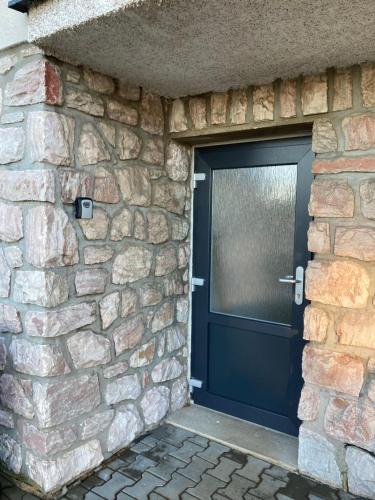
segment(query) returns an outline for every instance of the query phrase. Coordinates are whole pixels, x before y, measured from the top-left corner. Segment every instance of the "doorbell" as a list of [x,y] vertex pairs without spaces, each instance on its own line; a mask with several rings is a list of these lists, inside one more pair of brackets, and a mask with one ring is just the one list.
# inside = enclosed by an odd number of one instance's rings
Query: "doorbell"
[[81,219],[92,219],[93,217],[93,201],[91,198],[83,197],[79,197],[75,199],[76,218]]

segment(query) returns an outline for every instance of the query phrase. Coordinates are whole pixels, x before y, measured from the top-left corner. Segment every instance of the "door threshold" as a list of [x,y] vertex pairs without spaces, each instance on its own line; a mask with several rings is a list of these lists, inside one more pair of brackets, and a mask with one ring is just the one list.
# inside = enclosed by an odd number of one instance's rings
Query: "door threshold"
[[269,429],[250,422],[197,405],[192,404],[179,410],[170,416],[167,421],[170,424],[184,429],[213,440],[232,448],[282,467],[293,472],[298,471],[298,438]]

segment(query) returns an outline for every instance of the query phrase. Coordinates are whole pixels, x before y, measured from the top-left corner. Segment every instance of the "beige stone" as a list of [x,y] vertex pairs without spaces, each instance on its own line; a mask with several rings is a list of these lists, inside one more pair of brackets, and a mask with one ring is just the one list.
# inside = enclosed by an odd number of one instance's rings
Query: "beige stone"
[[22,326],[20,318],[20,314],[18,310],[14,306],[6,304],[0,304],[0,332],[3,333],[14,333],[14,334],[22,332]]
[[1,409],[0,410],[0,425],[7,428],[12,429],[15,427],[14,421],[14,417],[12,413],[8,411]]
[[184,185],[164,178],[157,181],[153,184],[152,189],[152,195],[153,203],[158,206],[164,208],[168,211],[178,214],[183,214],[185,205],[186,193],[186,188]]
[[5,56],[0,59],[0,75],[3,75],[10,71],[16,64],[17,62],[17,57],[14,53],[9,55]]
[[141,91],[140,87],[128,84],[129,83],[123,82],[119,82],[118,87],[118,95],[123,98],[127,100],[136,101],[140,101]]
[[158,284],[144,284],[139,290],[141,306],[145,307],[159,304],[162,300],[163,296],[161,288]]
[[162,166],[164,165],[164,142],[162,138],[156,137],[149,137],[144,141],[144,145],[143,150],[141,155],[141,159],[145,162],[153,165]]
[[135,167],[129,167],[122,169],[116,169],[116,175],[124,201],[128,204],[142,206],[149,206],[151,203],[151,183],[149,173],[147,168],[139,166]]
[[226,114],[228,98],[228,93],[212,93],[210,97],[211,115],[211,125],[222,125],[226,123]]
[[0,434],[0,459],[6,466],[9,469],[18,475],[20,473],[22,465],[22,452],[21,445],[18,443],[11,437],[6,434]]
[[177,321],[183,323],[188,323],[189,317],[189,299],[186,297],[179,297],[176,304],[176,309]]
[[148,241],[154,244],[159,244],[164,242],[168,240],[169,236],[169,229],[168,220],[166,216],[163,212],[159,211],[147,211],[148,233]]
[[118,356],[127,350],[129,350],[136,346],[140,341],[142,337],[145,330],[145,326],[142,314],[135,317],[124,322],[118,327],[114,330],[113,334],[113,338],[115,349],[116,356]]
[[102,135],[111,146],[115,147],[116,145],[116,128],[112,125],[109,124],[105,122],[99,122],[97,125]]
[[333,95],[333,103],[332,107],[333,111],[347,110],[352,108],[352,72],[351,68],[340,68],[335,70],[334,78]]
[[310,261],[306,273],[306,282],[305,293],[308,300],[321,302],[327,304],[341,307],[358,308],[366,307],[369,296],[369,289],[370,279],[366,270],[360,265],[356,263],[347,261]]
[[6,260],[3,249],[1,247],[0,249],[0,297],[6,298],[9,296],[10,290],[11,274],[11,270]]
[[32,419],[34,415],[34,411],[33,406],[27,394],[25,389],[15,375],[5,373],[0,376],[0,402],[3,408],[4,407],[27,419]]
[[183,407],[187,404],[188,398],[188,384],[186,378],[182,377],[182,378],[176,381],[172,384],[171,393],[171,411],[173,412]]
[[164,297],[171,297],[183,294],[184,292],[184,286],[181,278],[181,274],[177,272],[171,274],[166,276],[162,279],[164,291]]
[[142,95],[140,110],[141,118],[141,128],[147,132],[154,134],[162,134],[164,130],[164,119],[163,108],[161,98],[157,95],[145,91]]
[[108,203],[115,204],[120,201],[119,191],[117,185],[115,176],[107,170],[101,167],[100,167],[95,170],[95,185],[93,197],[95,201],[103,203]]
[[120,296],[119,292],[114,292],[107,295],[100,300],[99,305],[100,313],[102,324],[102,328],[106,329],[116,320],[119,315]]
[[81,81],[81,73],[80,68],[74,67],[72,66],[67,69],[66,76],[66,81],[68,82],[77,84],[78,83]]
[[362,226],[358,226],[354,227],[336,227],[334,251],[335,255],[346,257],[352,257],[360,260],[369,261],[375,260],[375,229],[370,227]]
[[166,165],[165,165],[168,176],[174,181],[186,181],[189,175],[190,165],[190,156],[189,151],[186,146],[177,143],[173,141],[169,143],[166,152]]
[[303,377],[306,383],[314,384],[353,396],[358,397],[362,387],[364,379],[364,366],[361,358],[347,354],[314,348],[310,345],[305,347],[303,355]]
[[360,197],[361,211],[363,215],[367,218],[371,219],[375,219],[375,178],[371,178],[365,180],[360,183]]
[[319,119],[314,121],[313,128],[313,132],[312,151],[316,153],[324,153],[336,151],[338,147],[337,135],[334,127],[331,121],[327,119]]
[[129,316],[135,313],[138,309],[138,296],[135,290],[129,288],[122,291],[121,300],[121,306],[120,315],[124,318]]
[[344,118],[342,122],[342,126],[344,134],[345,145],[344,149],[347,151],[358,150],[367,150],[375,147],[375,115],[355,115]]
[[245,89],[232,90],[230,106],[229,111],[229,119],[230,123],[235,125],[240,124],[246,123],[247,111],[247,107],[248,103],[247,94]]
[[123,448],[130,444],[134,439],[143,429],[143,424],[138,411],[135,406],[131,404],[127,404],[118,408],[114,419],[108,431],[107,450],[111,452],[117,449]]
[[21,249],[17,246],[9,246],[5,248],[4,249],[4,255],[7,262],[8,266],[12,268],[12,269],[22,267],[23,263],[23,254]]
[[0,173],[0,197],[7,200],[14,201],[42,201],[55,202],[55,178],[52,170],[23,170],[19,171],[3,170]]
[[330,228],[329,223],[319,222],[312,221],[314,222],[310,222],[308,233],[308,251],[315,253],[330,253]]
[[84,248],[84,263],[88,265],[102,263],[106,262],[112,258],[114,254],[114,250],[110,246],[106,245],[104,246],[88,246]]
[[142,241],[146,241],[147,235],[146,220],[144,215],[141,211],[137,210],[134,213],[134,238]]
[[66,213],[60,208],[56,208],[49,205],[42,205],[30,209],[27,214],[25,220],[25,260],[29,263],[37,267],[55,267],[71,265],[77,264],[79,259],[78,252],[78,240],[74,229]]
[[110,99],[107,103],[107,112],[109,118],[118,122],[123,123],[129,125],[137,125],[138,121],[138,113],[137,109],[125,104],[115,100]]
[[93,219],[80,219],[79,223],[85,236],[89,240],[102,240],[106,239],[109,223],[109,219],[107,213],[102,209],[98,208],[94,208],[93,213]]
[[254,121],[274,120],[274,96],[273,85],[271,84],[269,85],[264,85],[259,87],[255,87],[253,91],[253,111]]
[[309,115],[328,112],[327,98],[328,86],[326,73],[319,75],[311,75],[303,77],[301,96],[303,115]]
[[354,211],[354,193],[352,188],[345,181],[323,180],[315,180],[311,187],[311,196],[309,206],[309,214],[318,217],[353,217]]
[[298,408],[298,418],[303,421],[314,421],[318,417],[320,405],[320,392],[318,387],[309,384],[305,384],[302,390]]
[[140,396],[141,392],[141,386],[137,374],[133,374],[135,375],[130,375],[121,377],[107,384],[105,392],[105,398],[107,405],[115,404],[125,400],[135,400]]
[[375,172],[375,157],[356,157],[350,158],[342,157],[331,160],[315,160],[313,163],[313,173],[319,174],[323,173],[356,172]]
[[174,319],[174,304],[167,302],[169,303],[165,303],[157,309],[152,320],[151,327],[152,333],[159,331],[169,326],[173,323]]
[[189,100],[189,107],[190,115],[192,122],[194,128],[199,130],[207,127],[206,112],[206,101],[205,97],[191,97]]
[[141,405],[144,418],[146,425],[151,425],[156,424],[162,420],[168,411],[169,407],[169,399],[170,391],[167,387],[163,386],[159,386],[151,389],[146,392],[141,401]]
[[82,368],[88,368],[108,363],[111,359],[110,345],[110,340],[100,335],[96,335],[91,331],[82,331],[68,338],[67,345],[74,364],[77,369]]
[[139,155],[141,148],[141,140],[137,134],[131,130],[123,126],[118,132],[118,138],[117,145],[116,149],[121,160],[136,159]]
[[19,240],[23,237],[23,223],[22,210],[20,207],[0,202],[0,240],[8,242],[15,242]]
[[87,92],[74,88],[67,88],[65,95],[65,101],[68,108],[72,108],[87,114],[100,117],[104,116],[104,107],[103,100],[98,96],[94,96]]
[[4,338],[0,338],[0,369],[2,372],[5,368],[8,355],[7,349]]
[[152,340],[140,346],[130,357],[129,361],[130,367],[134,368],[138,368],[149,365],[153,361],[155,352],[155,341],[153,338]]
[[107,379],[115,377],[122,374],[128,370],[129,366],[127,361],[120,361],[103,369],[103,377]]
[[83,75],[84,80],[89,89],[99,93],[105,94],[109,95],[113,93],[115,89],[115,85],[113,79],[107,76],[97,72],[95,72],[88,68],[84,68]]
[[39,305],[45,307],[55,307],[67,301],[69,292],[66,278],[53,272],[39,271],[17,271],[15,277],[13,297],[16,302]]
[[348,487],[350,492],[356,495],[360,495],[366,497],[371,498],[375,490],[375,460],[374,456],[360,449],[350,446],[346,448],[346,462],[348,470]]
[[27,128],[29,154],[32,162],[47,162],[56,165],[63,165],[70,166],[74,164],[74,158],[73,151],[75,122],[73,118],[50,111],[33,111],[28,114],[28,130]]
[[124,284],[133,282],[146,277],[150,274],[152,259],[152,252],[146,248],[135,245],[128,245],[121,254],[117,255],[114,261],[112,273],[112,282],[116,284]]
[[330,318],[327,312],[315,306],[310,305],[305,308],[304,315],[304,339],[306,340],[318,342],[323,342],[326,340],[327,334]]
[[22,159],[24,154],[25,136],[23,129],[19,127],[8,127],[6,128],[0,128],[0,164],[4,164],[13,163],[18,161]]
[[371,63],[366,63],[361,65],[361,86],[363,102],[364,107],[371,107],[375,106],[375,65]]
[[121,210],[121,212],[114,216],[112,220],[111,228],[110,233],[110,239],[114,241],[121,241],[124,237],[128,237],[132,235],[132,227],[133,217],[132,213],[129,209],[125,208]]
[[107,282],[108,272],[104,269],[85,269],[76,273],[75,280],[75,284],[76,292],[77,296],[82,296],[90,294],[99,294],[104,292],[106,287]]
[[188,126],[187,125],[187,120],[185,112],[185,107],[184,102],[180,99],[176,99],[172,101],[169,119],[169,128],[170,132],[181,132],[187,130]]
[[183,368],[180,362],[175,358],[167,358],[158,363],[153,369],[151,373],[152,379],[154,383],[158,383],[163,382],[177,378],[182,374]]
[[156,254],[155,263],[155,276],[162,276],[170,273],[177,269],[178,264],[177,260],[176,251],[174,246],[167,246],[162,249]]
[[107,161],[111,159],[110,154],[103,140],[94,125],[90,123],[85,123],[82,128],[77,151],[79,161],[82,166],[94,165],[103,161]]
[[32,424],[28,422],[22,422],[22,440],[28,449],[44,457],[50,456],[65,450],[71,446],[77,439],[77,436],[71,428],[50,430],[40,430]]
[[14,113],[9,113],[3,114],[0,118],[0,123],[3,124],[13,124],[21,122],[25,121],[24,120],[24,113],[22,112],[12,112]]
[[338,336],[340,344],[362,347],[366,347],[371,349],[375,349],[375,311],[368,309],[369,310],[353,311],[347,311],[339,316],[336,326],[336,332]]
[[85,440],[94,437],[108,428],[113,418],[115,413],[113,409],[109,409],[97,413],[92,416],[87,418],[81,422],[79,426],[80,430],[81,439]]
[[296,117],[297,86],[296,80],[282,80],[280,83],[279,95],[280,103],[280,116],[283,118],[287,118]]
[[64,169],[59,172],[60,183],[61,187],[61,198],[64,203],[74,203],[77,197],[93,197],[94,182],[94,178],[91,174],[81,171],[77,171],[69,169]]

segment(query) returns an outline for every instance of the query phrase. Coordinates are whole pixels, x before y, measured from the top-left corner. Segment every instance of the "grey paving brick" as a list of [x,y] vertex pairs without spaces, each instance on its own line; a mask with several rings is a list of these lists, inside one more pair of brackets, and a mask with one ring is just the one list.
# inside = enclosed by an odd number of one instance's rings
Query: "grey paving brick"
[[260,480],[260,476],[264,471],[270,467],[270,464],[262,460],[249,456],[247,459],[247,464],[237,471],[237,474],[247,478],[252,481],[257,482]]
[[114,472],[110,480],[109,480],[102,485],[97,487],[92,490],[92,492],[100,496],[101,496],[107,500],[113,500],[116,498],[116,494],[122,490],[126,486],[133,484],[133,480],[118,472]]
[[143,499],[147,499],[147,496],[156,488],[165,484],[165,481],[147,472],[145,472],[140,480],[132,486],[123,489],[123,492],[128,495],[133,497],[138,500]]
[[[126,450],[118,455],[117,459],[127,464],[131,463],[135,461],[138,455],[138,454],[133,451],[132,451],[129,449]],[[123,466],[123,464],[120,464],[120,466]]]
[[92,491],[90,491],[86,494],[85,499],[86,500],[103,500],[103,498],[105,498],[105,500],[107,500],[107,497],[104,497],[100,496],[96,494]]
[[142,455],[156,462],[160,462],[160,461],[163,457],[169,453],[177,452],[175,451],[179,450],[179,448],[169,443],[162,441],[158,441],[155,446],[150,449],[144,453]]
[[123,492],[121,492],[117,494],[116,500],[134,500],[134,497],[132,497]]
[[143,453],[149,450],[150,448],[151,447],[142,442],[138,442],[131,446],[130,450],[138,454]]
[[142,455],[138,455],[136,460],[127,465],[125,465],[119,469],[121,473],[134,480],[139,480],[142,476],[143,472],[144,472],[149,468],[154,466],[158,463]]
[[187,439],[203,447],[207,447],[209,442],[209,439],[199,435],[194,435],[191,437]]
[[183,468],[179,469],[179,474],[183,475],[197,483],[201,480],[201,477],[203,473],[215,466],[213,464],[197,456],[193,456],[191,463],[187,465]]
[[226,487],[226,483],[208,474],[203,474],[202,479],[195,487],[189,488],[186,492],[197,498],[201,500],[206,500],[211,498],[213,494],[220,488]]
[[104,481],[94,474],[92,474],[92,475],[85,479],[81,484],[82,486],[88,490],[92,490],[91,489],[101,485],[104,484]]
[[149,500],[165,500],[165,497],[162,497],[162,496],[154,492],[149,495]]
[[123,462],[125,461],[120,459],[121,458],[116,457],[116,458],[106,464],[107,467],[115,471],[124,466],[127,462]]
[[249,456],[245,454],[236,450],[230,450],[227,452],[223,453],[222,457],[228,458],[229,459],[240,464],[242,466],[246,465],[248,457]]
[[272,465],[271,467],[264,470],[264,473],[269,475],[277,479],[287,482],[289,478],[288,475],[291,472],[278,466]]
[[186,463],[171,456],[167,454],[159,464],[155,466],[148,469],[149,472],[167,481],[171,479],[173,473],[177,471],[180,468],[186,466]]
[[232,500],[237,500],[243,497],[246,492],[251,488],[255,487],[257,484],[244,477],[237,475],[235,472],[231,477],[231,479],[227,486],[221,490],[220,489],[216,492]]
[[81,485],[77,485],[66,493],[66,497],[70,500],[83,500],[88,491],[88,490]]
[[231,474],[242,466],[237,462],[235,462],[225,457],[221,457],[218,464],[212,469],[206,472],[209,474],[225,482],[229,482]]
[[158,488],[154,491],[169,500],[175,500],[188,488],[195,485],[195,483],[189,479],[175,472],[172,476],[172,479],[164,486]]
[[153,431],[153,435],[156,439],[166,441],[176,446],[180,446],[187,439],[194,436],[193,433],[184,429],[167,424]]
[[250,494],[262,499],[267,499],[274,498],[278,490],[285,486],[284,482],[265,474],[263,474],[260,482],[255,488],[251,488],[249,491]]
[[138,442],[141,442],[149,446],[150,448],[156,445],[158,441],[158,439],[152,435],[149,435],[151,434],[145,436]]
[[22,499],[25,494],[25,492],[21,491],[21,490],[14,486],[11,486],[13,487],[7,488],[4,491],[5,494],[7,499],[12,500],[22,500]]
[[200,452],[204,449],[202,447],[190,441],[185,441],[181,447],[170,453],[170,455],[175,457],[176,458],[185,462],[188,463],[190,462],[192,457],[199,452]]
[[219,457],[224,453],[230,450],[229,449],[229,448],[216,442],[210,441],[208,447],[204,450],[196,454],[198,456],[216,465],[219,461]]
[[114,472],[113,470],[107,467],[106,467],[95,473],[101,479],[105,481],[107,481],[110,479]]

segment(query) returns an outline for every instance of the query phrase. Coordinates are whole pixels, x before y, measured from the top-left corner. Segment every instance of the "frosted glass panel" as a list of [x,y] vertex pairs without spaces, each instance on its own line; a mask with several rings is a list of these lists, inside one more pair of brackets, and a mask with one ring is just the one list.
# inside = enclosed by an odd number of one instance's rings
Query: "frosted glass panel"
[[214,170],[213,174],[211,246],[211,311],[220,313],[281,323],[290,325],[294,290],[293,285],[278,283],[279,276],[294,275],[293,262],[297,165],[275,166]]

